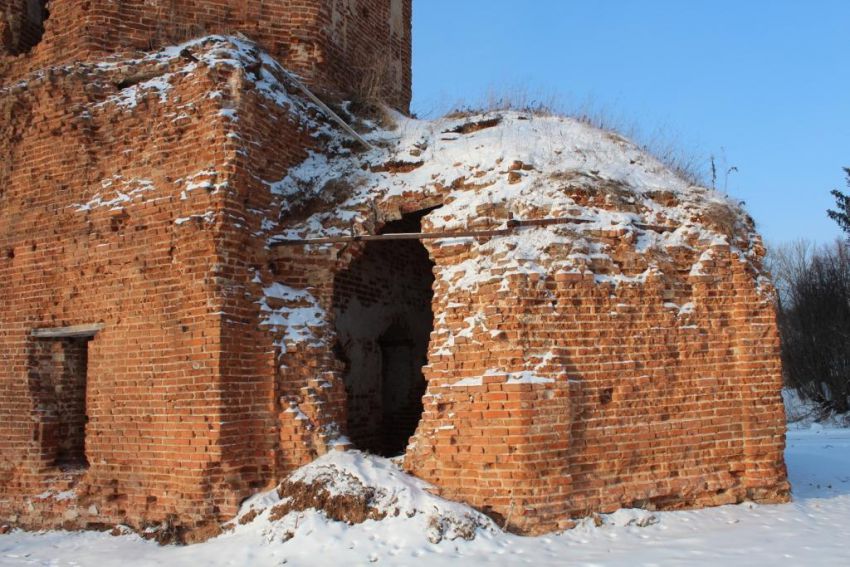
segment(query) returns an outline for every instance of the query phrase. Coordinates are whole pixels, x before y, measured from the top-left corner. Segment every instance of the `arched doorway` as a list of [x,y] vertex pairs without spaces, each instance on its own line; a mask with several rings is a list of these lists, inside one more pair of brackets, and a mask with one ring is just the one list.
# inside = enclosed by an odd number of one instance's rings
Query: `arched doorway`
[[[433,265],[425,248],[420,240],[389,240],[366,243],[363,251],[346,270],[336,275],[334,283],[334,310],[338,341],[337,352],[346,365],[344,380],[347,394],[348,434],[356,447],[384,456],[395,456],[403,453],[410,437],[414,432],[422,413],[422,397],[427,387],[421,369],[427,362],[427,353],[433,322],[432,302]],[[381,233],[420,232],[423,212],[409,215],[386,225]]]

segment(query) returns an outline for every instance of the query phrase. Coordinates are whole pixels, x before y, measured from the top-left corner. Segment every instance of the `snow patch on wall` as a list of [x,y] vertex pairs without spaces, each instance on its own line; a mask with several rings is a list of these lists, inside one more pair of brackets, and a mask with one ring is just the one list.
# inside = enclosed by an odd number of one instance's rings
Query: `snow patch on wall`
[[107,208],[111,210],[119,210],[132,201],[144,198],[144,194],[156,189],[152,180],[135,178],[127,179],[120,175],[115,175],[101,181],[102,191],[95,194],[87,203],[73,205],[78,213],[100,208]]
[[287,350],[287,345],[304,344],[311,346],[319,346],[323,344],[316,331],[327,323],[327,314],[312,294],[305,290],[297,289],[276,282],[263,289],[263,298],[259,301],[262,319],[261,325],[269,328],[276,333],[282,333],[282,338],[275,343],[284,354]]

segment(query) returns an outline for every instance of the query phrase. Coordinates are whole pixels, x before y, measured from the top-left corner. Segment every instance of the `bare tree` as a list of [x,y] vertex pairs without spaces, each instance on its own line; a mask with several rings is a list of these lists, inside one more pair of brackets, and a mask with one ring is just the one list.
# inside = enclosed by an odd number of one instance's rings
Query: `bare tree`
[[792,244],[778,260],[774,254],[775,269],[779,272],[780,284],[785,289],[780,291],[779,317],[785,378],[788,385],[795,388],[803,397],[819,403],[824,410],[844,413],[850,409],[850,247],[845,243],[837,241],[834,245],[817,250],[803,243]]
[[777,245],[769,245],[766,260],[766,267],[771,275],[778,294],[780,305],[787,305],[789,300],[793,283],[800,280],[807,271],[816,252],[816,245],[810,240],[798,239]]

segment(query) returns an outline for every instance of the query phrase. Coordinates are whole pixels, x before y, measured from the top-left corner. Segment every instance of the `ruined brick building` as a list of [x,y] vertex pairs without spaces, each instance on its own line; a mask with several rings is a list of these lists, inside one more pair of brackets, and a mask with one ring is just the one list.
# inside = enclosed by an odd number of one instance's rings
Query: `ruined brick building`
[[[527,534],[558,528],[568,518],[625,506],[664,508],[787,499],[778,345],[770,285],[760,271],[764,251],[751,221],[735,202],[685,181],[626,140],[567,118],[520,111],[454,115],[430,123],[404,117],[410,97],[411,0],[0,0],[0,492],[0,520],[25,527],[174,526],[192,540],[233,515],[243,499],[336,446],[404,456],[404,469],[433,483],[443,495],[469,503]],[[382,99],[401,112],[363,113],[369,99]]]

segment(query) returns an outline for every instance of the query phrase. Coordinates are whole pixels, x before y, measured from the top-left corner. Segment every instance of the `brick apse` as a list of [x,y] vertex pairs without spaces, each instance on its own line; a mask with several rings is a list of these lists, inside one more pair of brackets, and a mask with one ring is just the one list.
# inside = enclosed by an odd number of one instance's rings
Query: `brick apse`
[[[778,342],[770,283],[761,272],[763,249],[752,222],[735,202],[685,181],[626,140],[567,118],[523,112],[459,113],[429,123],[404,116],[410,97],[410,0],[141,1],[2,0],[0,26],[0,311],[0,521],[27,528],[128,526],[176,531],[186,542],[202,539],[235,514],[241,501],[330,449],[357,448],[388,456],[404,455],[404,469],[433,483],[444,496],[469,503],[524,534],[567,526],[569,518],[631,506],[663,509],[787,498]],[[383,99],[396,109],[374,110],[368,100]]]

